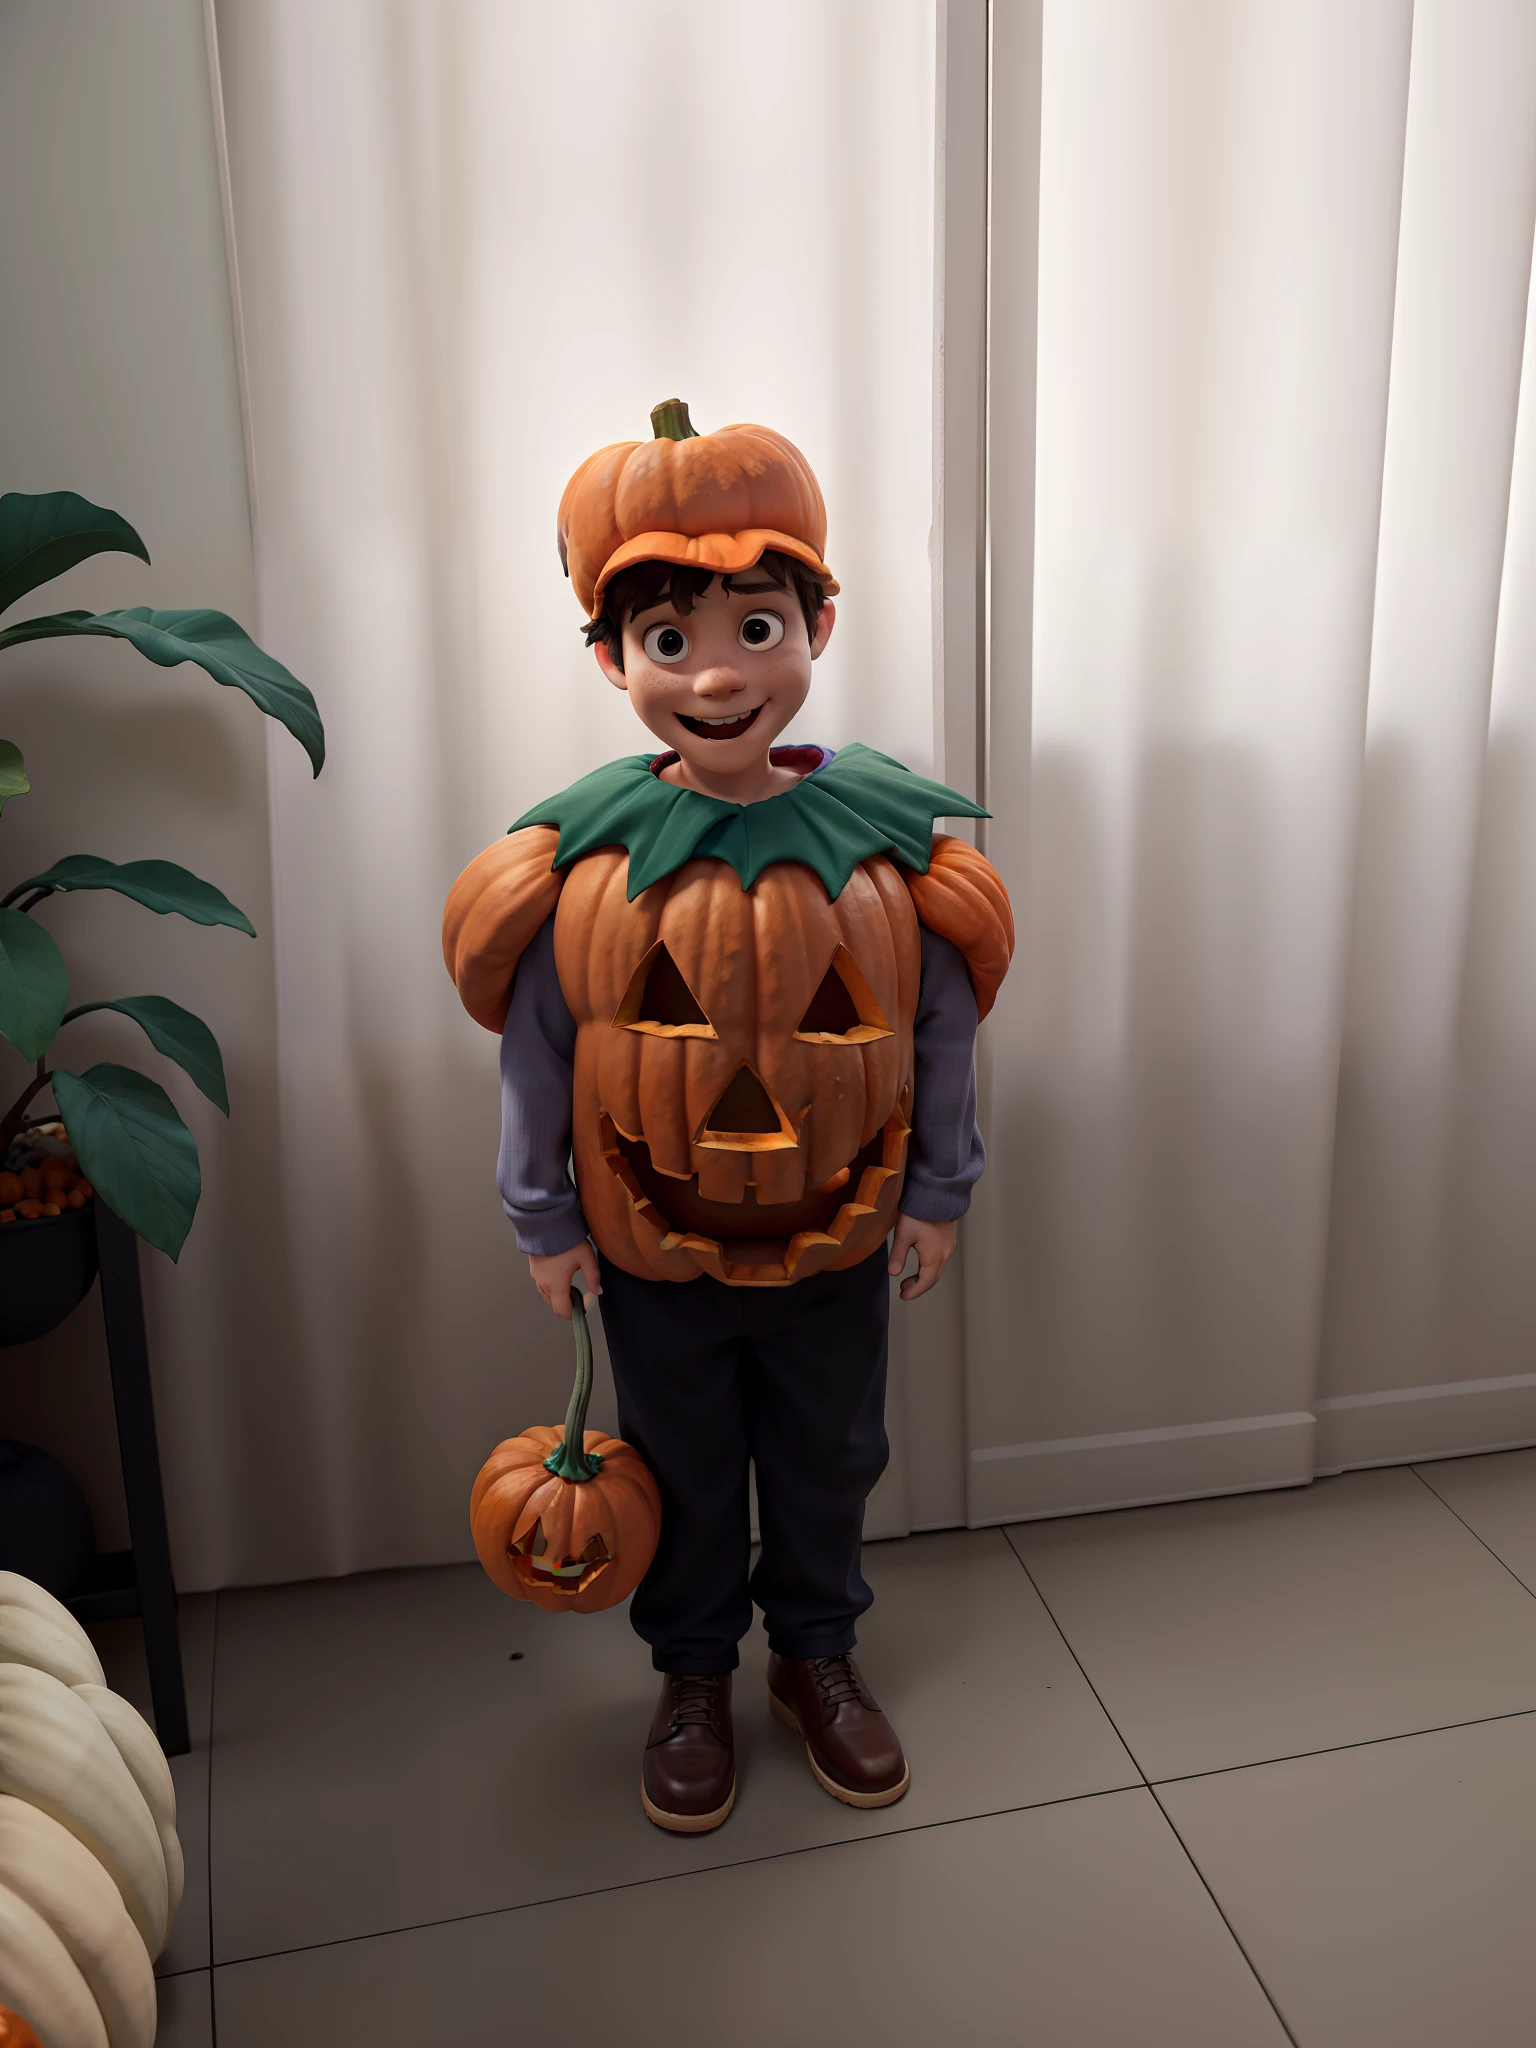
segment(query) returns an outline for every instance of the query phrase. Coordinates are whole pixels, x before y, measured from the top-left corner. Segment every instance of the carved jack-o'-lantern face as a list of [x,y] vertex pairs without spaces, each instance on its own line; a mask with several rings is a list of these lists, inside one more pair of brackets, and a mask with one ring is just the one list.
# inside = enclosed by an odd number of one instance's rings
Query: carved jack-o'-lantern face
[[477,1552],[488,1575],[504,1592],[549,1611],[596,1612],[621,1602],[635,1589],[655,1552],[662,1510],[655,1482],[632,1446],[596,1430],[578,1433],[587,1453],[599,1462],[595,1475],[582,1485],[551,1474],[546,1460],[562,1446],[563,1430],[537,1426],[498,1445],[477,1476],[471,1496],[471,1528]]
[[684,1280],[704,1272],[732,1284],[781,1285],[814,1271],[856,1264],[879,1247],[894,1220],[906,1154],[921,949],[909,890],[887,861],[875,858],[858,867],[835,901],[810,869],[793,862],[770,865],[749,891],[723,862],[697,858],[628,902],[628,855],[611,848],[577,861],[566,880],[556,919],[556,958],[563,991],[577,1025],[573,1146],[583,1207],[596,1242],[615,1263],[644,1277]]

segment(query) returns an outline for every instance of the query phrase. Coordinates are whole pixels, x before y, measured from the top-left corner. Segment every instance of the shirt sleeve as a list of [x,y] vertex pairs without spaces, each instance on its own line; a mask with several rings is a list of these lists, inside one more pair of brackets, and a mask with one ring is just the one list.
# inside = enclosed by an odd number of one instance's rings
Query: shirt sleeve
[[521,958],[502,1036],[500,1061],[502,1118],[497,1178],[507,1216],[512,1220],[520,1251],[546,1257],[573,1248],[588,1234],[570,1169],[573,1077],[576,1026],[561,991],[554,958],[554,916],[549,917]]
[[900,1211],[919,1220],[938,1223],[958,1220],[969,1208],[971,1190],[985,1167],[985,1149],[976,1122],[975,1039],[978,1020],[977,1002],[963,955],[950,941],[922,926],[920,988],[914,1026],[915,1071],[912,1131]]

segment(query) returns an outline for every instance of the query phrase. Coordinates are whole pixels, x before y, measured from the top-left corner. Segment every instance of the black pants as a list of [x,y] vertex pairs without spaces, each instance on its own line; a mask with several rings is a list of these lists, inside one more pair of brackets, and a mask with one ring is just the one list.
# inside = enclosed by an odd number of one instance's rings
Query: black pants
[[[682,1284],[638,1279],[602,1259],[601,1312],[617,1389],[619,1433],[641,1453],[657,1480],[664,1509],[657,1557],[632,1599],[631,1618],[659,1670],[680,1675],[734,1670],[755,1602],[762,1608],[771,1648],[789,1658],[834,1654],[854,1647],[856,1621],[873,1599],[859,1568],[864,1502],[889,1459],[884,1423],[889,1287],[884,1249],[857,1266],[778,1288],[732,1288],[705,1276]],[[749,1582],[748,1459],[755,1465],[762,1550]]]

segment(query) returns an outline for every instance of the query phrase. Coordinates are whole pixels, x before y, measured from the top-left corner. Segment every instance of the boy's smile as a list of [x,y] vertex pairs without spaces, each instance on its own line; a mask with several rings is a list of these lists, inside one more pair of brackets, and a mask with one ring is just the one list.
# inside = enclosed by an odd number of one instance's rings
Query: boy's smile
[[769,750],[800,709],[810,689],[811,664],[828,644],[836,608],[825,602],[811,638],[795,594],[748,570],[736,576],[729,591],[717,579],[684,614],[665,599],[623,624],[623,668],[601,642],[593,650],[612,684],[626,690],[641,722],[680,758],[662,771],[664,780],[734,803],[753,803],[791,786],[799,777],[769,761]]
[[739,712],[716,718],[690,716],[681,712],[677,714],[683,725],[703,738],[712,741],[739,737],[757,720],[760,706],[744,713]]

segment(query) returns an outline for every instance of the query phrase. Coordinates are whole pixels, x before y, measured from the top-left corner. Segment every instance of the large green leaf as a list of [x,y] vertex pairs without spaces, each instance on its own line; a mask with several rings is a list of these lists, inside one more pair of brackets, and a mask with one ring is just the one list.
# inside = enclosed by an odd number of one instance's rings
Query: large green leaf
[[21,751],[12,742],[0,740],[0,812],[11,797],[26,793],[31,786],[27,776]]
[[62,1021],[66,1024],[92,1011],[111,1010],[128,1016],[140,1025],[156,1049],[180,1065],[202,1093],[228,1117],[229,1105],[225,1075],[219,1046],[211,1030],[200,1018],[169,999],[154,994],[84,1004],[69,1010]]
[[99,614],[75,610],[24,621],[0,631],[0,648],[43,638],[77,635],[104,635],[126,639],[150,660],[168,668],[190,660],[205,669],[219,683],[243,690],[267,713],[289,729],[309,753],[316,776],[323,765],[325,745],[322,721],[311,692],[279,663],[258,647],[230,616],[213,610],[154,611],[144,606]]
[[15,897],[38,887],[60,891],[108,889],[121,893],[161,914],[175,913],[202,925],[227,925],[254,937],[254,928],[244,913],[231,903],[217,888],[174,863],[150,859],[119,864],[98,856],[79,854],[66,857],[9,891]]
[[72,491],[60,491],[42,494],[7,493],[0,497],[0,610],[89,557],[107,550],[132,554],[149,563],[149,553],[137,532],[118,514],[95,505]]
[[176,1259],[193,1221],[202,1188],[196,1142],[163,1089],[142,1074],[114,1064],[97,1064],[81,1075],[57,1068],[50,1077],[55,1099],[80,1166],[97,1193],[134,1231]]
[[68,1004],[68,978],[63,959],[51,935],[30,916],[15,909],[0,907],[0,1031],[30,1063],[40,1059],[57,1031]]

